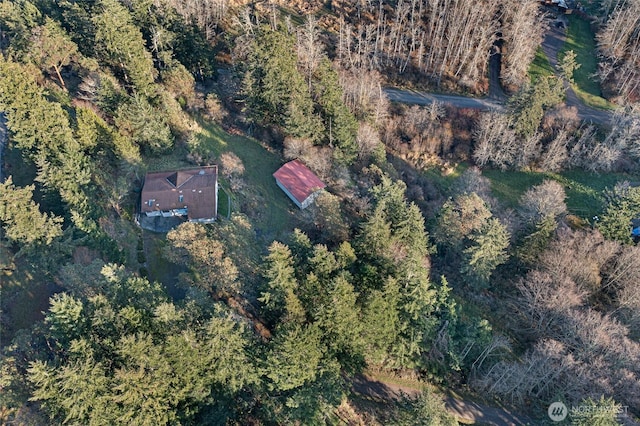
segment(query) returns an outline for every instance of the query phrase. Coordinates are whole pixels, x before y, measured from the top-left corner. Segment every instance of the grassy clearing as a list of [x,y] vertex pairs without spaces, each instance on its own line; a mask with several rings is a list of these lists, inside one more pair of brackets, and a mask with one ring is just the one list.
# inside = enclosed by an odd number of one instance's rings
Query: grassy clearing
[[522,194],[531,187],[539,184],[546,179],[551,179],[560,183],[564,186],[567,196],[566,202],[569,211],[577,216],[588,219],[602,212],[604,200],[601,192],[606,188],[612,188],[617,182],[626,181],[638,181],[638,176],[621,173],[602,174],[598,175],[577,170],[560,173],[545,173],[514,171],[484,170],[483,175],[490,179],[493,194],[508,207],[516,208]]
[[227,191],[221,186],[219,186],[218,197],[218,214],[228,219],[231,213],[231,202],[230,197]]
[[448,193],[452,191],[452,186],[461,175],[468,167],[468,165],[464,163],[459,163],[451,168],[444,170],[442,168],[435,166],[424,170],[423,173],[441,192]]
[[504,171],[491,169],[487,169],[482,172],[484,176],[488,178],[491,182],[492,194],[508,207],[514,208],[518,206],[519,200],[523,193],[531,187],[539,184],[544,180],[544,176],[540,173],[511,171]]
[[555,75],[554,70],[550,63],[548,58],[541,47],[538,47],[533,61],[530,66],[528,73],[532,83],[536,81],[541,77],[546,77]]
[[574,79],[575,83],[572,85],[574,90],[583,103],[592,107],[602,109],[613,109],[614,105],[603,99],[599,81],[595,76],[598,69],[598,65],[596,55],[597,48],[595,39],[589,23],[578,16],[573,15],[569,15],[569,25],[567,33],[567,40],[559,54],[558,60],[561,62],[566,52],[572,50],[577,54],[576,61],[580,66],[574,73]]
[[613,110],[617,108],[616,105],[608,101],[600,96],[596,96],[589,93],[583,91],[579,88],[574,85],[573,88],[577,96],[581,101],[583,103],[594,108],[606,110]]
[[269,151],[254,139],[242,136],[228,134],[217,125],[210,123],[201,123],[201,128],[192,141],[190,149],[203,155],[212,155],[218,158],[222,153],[230,151],[236,154],[242,161],[245,166],[245,171],[243,178],[246,183],[245,188],[237,193],[231,194],[233,205],[238,206],[234,210],[239,210],[251,217],[257,233],[268,239],[280,238],[291,230],[295,206],[276,184],[272,174],[282,165],[282,161],[277,153]]

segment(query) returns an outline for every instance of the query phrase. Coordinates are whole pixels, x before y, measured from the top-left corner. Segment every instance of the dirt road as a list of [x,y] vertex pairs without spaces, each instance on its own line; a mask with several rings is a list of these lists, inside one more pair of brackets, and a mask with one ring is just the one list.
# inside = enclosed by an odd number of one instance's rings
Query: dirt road
[[496,100],[485,98],[474,98],[456,95],[439,94],[393,88],[385,88],[384,90],[387,95],[389,100],[402,103],[422,105],[429,105],[435,101],[461,108],[469,108],[485,110],[487,111],[494,110],[502,111],[504,108],[502,104]]
[[[474,98],[456,95],[439,94],[394,88],[385,88],[384,90],[390,100],[396,102],[420,105],[428,105],[435,101],[461,108],[471,108],[486,111],[505,111],[504,103],[507,99],[497,83],[498,78],[496,72],[499,67],[499,55],[493,54],[490,60],[491,69],[490,82],[491,89],[489,96],[482,98]],[[587,106],[580,101],[569,84],[565,84],[566,94],[565,105],[576,107],[579,118],[585,121],[603,125],[610,124],[612,112],[595,109]],[[558,60],[557,56],[566,40],[566,25],[561,28],[555,25],[551,25],[542,44],[543,50],[549,59],[551,66],[557,71]]]
[[[486,406],[472,401],[460,399],[452,396],[445,396],[444,401],[448,411],[455,416],[458,421],[480,423],[478,424],[497,426],[524,426],[534,424],[531,420],[524,416],[512,412],[503,408]],[[352,382],[352,390],[356,393],[363,395],[382,401],[401,398],[403,395],[412,397],[416,396],[422,391],[416,387],[404,386],[383,382],[369,376],[362,374],[356,376]]]
[[[559,26],[555,25],[551,25],[545,36],[542,44],[542,48],[552,67],[558,74],[558,55],[566,41],[566,37],[567,25]],[[591,108],[583,104],[579,99],[569,84],[565,83],[566,96],[565,105],[576,107],[579,117],[585,121],[590,121],[597,124],[608,124],[612,116],[611,112]]]

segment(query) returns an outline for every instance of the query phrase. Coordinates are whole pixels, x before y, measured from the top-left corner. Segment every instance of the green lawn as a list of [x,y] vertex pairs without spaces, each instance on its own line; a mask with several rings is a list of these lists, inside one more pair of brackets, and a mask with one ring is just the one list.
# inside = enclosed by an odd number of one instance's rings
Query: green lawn
[[423,170],[423,174],[443,193],[447,193],[451,192],[453,186],[462,174],[469,166],[465,163],[458,163],[451,169],[445,175],[440,167],[433,167]]
[[276,184],[272,174],[283,164],[279,155],[263,147],[257,140],[242,136],[228,134],[216,124],[200,122],[201,129],[191,141],[190,150],[204,156],[211,154],[218,158],[222,153],[230,151],[236,154],[243,162],[245,169],[243,177],[246,183],[245,188],[237,193],[231,193],[233,210],[245,213],[251,218],[257,232],[268,239],[281,238],[291,230],[294,212],[297,210],[293,204]]
[[549,61],[548,58],[544,52],[541,47],[537,47],[536,54],[533,61],[530,66],[528,73],[532,83],[541,77],[554,76],[554,70]]
[[639,177],[621,173],[602,174],[598,175],[578,170],[565,172],[559,174],[553,173],[543,173],[514,171],[484,170],[483,175],[490,179],[493,193],[502,202],[509,207],[517,207],[520,198],[524,192],[532,186],[539,184],[546,179],[556,180],[564,186],[567,196],[566,204],[570,212],[580,217],[588,219],[602,212],[603,202],[602,191],[606,188],[611,188],[618,182],[626,180],[631,181],[637,181]]
[[221,186],[219,186],[218,199],[218,213],[219,215],[228,219],[231,213],[231,206],[230,197],[228,194],[228,190],[226,190]]
[[563,57],[568,51],[572,50],[577,54],[576,61],[580,66],[574,73],[574,81],[573,88],[579,98],[586,104],[593,107],[603,109],[612,109],[614,106],[602,98],[601,88],[598,79],[595,75],[598,68],[598,64],[596,55],[597,49],[595,38],[590,26],[590,23],[575,15],[569,15],[569,25],[567,33],[567,40],[559,54],[558,62],[561,62]]

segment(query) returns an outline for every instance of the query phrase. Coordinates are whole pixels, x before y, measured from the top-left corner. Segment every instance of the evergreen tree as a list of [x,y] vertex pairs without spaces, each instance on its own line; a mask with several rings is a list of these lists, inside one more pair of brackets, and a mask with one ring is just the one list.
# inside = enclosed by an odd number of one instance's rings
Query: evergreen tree
[[17,0],[15,1],[3,1],[0,5],[0,21],[2,25],[3,36],[8,38],[11,50],[19,55],[23,54],[28,51],[29,39],[32,29],[42,23],[42,14],[38,8],[30,0]]
[[51,244],[54,239],[62,236],[62,218],[49,214],[40,212],[39,207],[32,199],[34,185],[22,188],[13,186],[12,178],[10,175],[5,182],[0,184],[0,221],[3,225],[6,238],[14,242],[22,244]]
[[286,133],[292,136],[312,140],[319,140],[324,131],[324,128],[319,118],[314,112],[314,108],[313,101],[302,85],[299,90],[296,90],[290,93],[290,102],[287,107],[284,124],[284,129]]
[[287,301],[291,304],[295,303],[294,299],[298,284],[294,272],[293,261],[290,249],[284,244],[277,242],[273,242],[269,248],[269,254],[265,259],[265,271],[263,274],[266,281],[264,289],[259,299],[263,304],[266,314],[274,324],[286,313],[287,307]]
[[[219,403],[231,405],[240,391],[257,383],[258,377],[251,356],[252,348],[244,327],[218,304],[205,313],[191,307],[180,308],[168,302],[159,285],[130,275],[121,267],[110,265],[102,269],[102,277],[91,277],[100,283],[94,286],[95,295],[79,300],[65,294],[52,298],[52,306],[46,317],[44,334],[50,341],[49,352],[39,359],[32,359],[28,374],[34,389],[32,399],[40,402],[54,421],[76,424],[157,424],[190,423],[202,408]],[[231,408],[227,416],[234,415]]]
[[120,131],[131,138],[142,148],[148,152],[154,154],[159,154],[167,151],[173,146],[174,138],[168,125],[159,110],[151,105],[146,98],[140,95],[136,94],[118,108],[115,119],[116,124]]
[[115,74],[121,76],[125,83],[132,86],[138,92],[146,96],[152,96],[155,90],[154,85],[156,74],[151,55],[146,48],[141,32],[134,24],[129,11],[116,0],[99,0],[99,13],[91,19],[95,27],[95,41],[98,57],[112,68]]
[[570,50],[565,53],[560,61],[560,69],[561,67],[563,77],[567,79],[570,83],[574,84],[574,72],[580,68],[581,64],[578,64],[576,61],[577,54],[572,50]]
[[283,127],[290,135],[315,141],[321,140],[323,129],[320,119],[314,112],[313,103],[303,76],[298,70],[294,36],[286,33],[284,29],[273,30],[263,27],[258,33],[254,41],[245,76],[244,89],[248,97],[248,106],[255,119],[264,124],[273,124]]
[[55,8],[53,12],[60,15],[60,21],[63,27],[67,30],[69,35],[84,57],[95,57],[96,51],[96,28],[93,21],[93,17],[101,12],[97,9],[98,2],[84,2],[72,0],[60,0],[55,3]]
[[311,257],[313,248],[310,238],[302,231],[296,228],[290,236],[289,249],[290,247],[294,262],[294,266],[298,280],[304,279],[309,271],[307,259]]
[[65,365],[58,367],[42,361],[34,361],[28,371],[30,381],[35,389],[31,399],[40,402],[52,419],[58,422],[64,421],[85,424],[98,424],[102,422],[112,422],[116,420],[112,416],[115,410],[109,408],[110,402],[107,395],[111,386],[110,380],[106,376],[106,368],[104,364],[96,362],[89,355],[71,360]]
[[265,375],[268,380],[268,387],[272,390],[281,392],[303,387],[315,381],[319,372],[319,368],[323,354],[320,329],[315,325],[291,324],[276,330],[276,335],[270,346],[270,350],[266,357],[265,368]]
[[510,100],[511,115],[514,123],[514,129],[519,136],[526,137],[533,135],[540,125],[546,109],[554,106],[563,101],[564,95],[563,83],[561,79],[552,76],[537,79],[532,86],[524,88]]
[[[336,362],[325,360],[319,367],[316,379],[306,385],[282,394],[275,400],[276,404],[264,418],[265,422],[270,422],[274,421],[278,424],[300,424],[319,425],[326,424],[327,420],[333,417],[336,409],[342,402],[345,397],[346,384],[341,374],[340,365]],[[269,400],[265,405],[271,405]]]
[[350,164],[354,162],[357,156],[358,149],[356,141],[356,137],[358,129],[358,124],[357,120],[343,101],[343,95],[341,87],[339,83],[337,72],[333,69],[331,62],[325,57],[320,64],[316,71],[316,78],[317,82],[314,85],[313,90],[320,106],[322,108],[325,125],[324,127],[329,130],[329,143],[337,147],[334,155],[337,160],[344,164]]
[[453,415],[448,412],[443,400],[440,396],[429,390],[423,390],[417,398],[413,399],[406,397],[400,400],[400,409],[393,423],[399,426],[419,426],[423,425],[438,426],[456,426],[458,423]]
[[29,57],[42,71],[49,72],[52,68],[63,89],[66,89],[66,85],[60,71],[62,67],[70,64],[72,59],[79,54],[77,45],[73,42],[61,26],[50,18],[46,18],[44,25],[36,27],[32,31],[32,35],[30,40]]
[[470,235],[471,245],[464,250],[464,258],[461,272],[473,282],[481,286],[486,286],[492,273],[497,266],[505,262],[509,258],[506,250],[509,245],[509,233],[497,218],[490,218],[482,228],[476,232]]
[[480,229],[491,216],[491,212],[485,202],[475,193],[463,194],[445,202],[438,215],[436,227],[433,235],[435,240],[439,246],[444,247],[455,253],[463,249],[465,244],[465,240],[471,233]]
[[363,310],[363,315],[362,322],[364,326],[364,338],[367,349],[365,353],[366,359],[376,364],[384,364],[389,357],[393,345],[396,341],[400,331],[399,304],[400,297],[398,284],[396,280],[392,278],[388,278],[385,283],[383,290],[375,290],[370,293]]
[[356,303],[357,295],[352,286],[344,276],[340,276],[333,279],[326,299],[326,303],[317,309],[318,324],[323,332],[323,338],[332,353],[341,362],[342,366],[353,371],[362,367],[364,356],[364,349],[362,336],[364,328],[360,319],[360,311]]
[[619,241],[628,244],[632,243],[631,234],[631,221],[640,217],[640,188],[636,187],[631,187],[627,181],[616,185],[613,189],[605,191],[605,197],[607,201],[606,207],[597,224],[597,227],[605,238]]
[[617,426],[623,424],[617,419],[623,408],[612,398],[605,398],[603,394],[599,400],[595,400],[590,397],[582,400],[577,409],[572,409],[570,413],[571,425],[574,426]]
[[141,160],[139,147],[132,143],[131,139],[119,133],[92,109],[80,106],[75,109],[75,137],[83,150],[93,153],[97,150],[106,150],[111,153],[107,160],[112,160],[112,156],[121,161],[120,166],[125,172],[140,166]]
[[435,321],[432,316],[436,298],[436,294],[429,281],[429,261],[428,256],[430,249],[422,215],[416,205],[407,203],[404,194],[406,187],[402,182],[392,182],[387,176],[381,176],[381,183],[372,188],[371,193],[375,204],[372,213],[363,227],[359,240],[360,268],[360,277],[364,282],[371,281],[376,283],[377,287],[389,277],[395,278],[399,287],[398,316],[399,320],[398,337],[393,345],[391,358],[395,366],[411,368],[424,365],[424,353],[428,347]]
[[389,257],[391,253],[391,226],[387,219],[384,209],[384,205],[378,205],[367,218],[362,227],[358,240],[358,251],[362,256],[359,260],[361,269],[370,271],[368,275],[372,273],[377,273],[381,276],[392,273],[392,263]]
[[49,328],[51,334],[55,341],[65,346],[71,341],[80,337],[83,333],[85,316],[83,312],[83,306],[82,302],[64,293],[62,293],[52,297],[50,301],[50,307],[45,319],[45,323]]
[[517,254],[520,259],[529,264],[534,265],[539,255],[544,252],[552,238],[557,227],[557,223],[554,217],[548,215],[536,224],[534,230],[530,234],[525,236],[523,242],[517,249]]
[[63,201],[67,203],[72,219],[78,228],[86,232],[94,232],[97,228],[95,221],[100,214],[99,208],[89,200],[96,188],[91,183],[90,161],[74,137],[67,113],[60,104],[48,100],[43,90],[37,86],[31,75],[19,64],[0,58],[0,108],[7,110],[8,128],[12,131],[14,143],[22,150],[24,156],[38,167],[38,179],[47,189],[58,191]]

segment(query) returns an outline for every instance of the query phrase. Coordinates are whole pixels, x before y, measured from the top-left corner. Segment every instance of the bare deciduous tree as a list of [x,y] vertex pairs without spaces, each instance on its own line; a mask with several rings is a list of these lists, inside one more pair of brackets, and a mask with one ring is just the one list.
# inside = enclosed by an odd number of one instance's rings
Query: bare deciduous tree
[[503,169],[513,167],[515,159],[519,154],[520,147],[515,133],[511,128],[509,117],[503,114],[492,112],[481,116],[474,133],[475,147],[473,155],[476,164],[482,167],[489,165]]
[[377,130],[368,124],[362,122],[359,126],[356,138],[356,142],[358,145],[358,156],[361,161],[371,157],[375,152],[377,150],[381,148],[382,144]]
[[545,24],[539,10],[538,2],[534,0],[526,0],[509,5],[505,3],[503,20],[504,24],[503,33],[504,44],[502,80],[508,85],[519,87],[528,79],[528,68],[534,57],[536,50],[540,44],[545,28]]
[[[479,82],[484,78],[491,48],[499,31],[508,37],[512,33],[515,38],[530,45],[538,43],[540,38],[531,40],[531,31],[521,35],[517,35],[526,30],[537,30],[538,20],[520,25],[501,26],[502,9],[511,9],[520,13],[522,6],[521,2],[508,7],[496,0],[487,0],[480,2],[469,2],[461,0],[399,0],[392,9],[384,7],[381,1],[377,11],[371,10],[374,14],[374,22],[353,19],[349,22],[341,19],[336,53],[338,60],[346,68],[369,69],[389,68],[401,74],[410,69],[422,72],[438,85],[446,81],[476,90]],[[536,19],[538,15],[525,13],[520,20],[525,21]],[[526,69],[533,55],[520,67]]]
[[236,191],[244,185],[241,177],[244,173],[245,169],[243,162],[234,152],[225,152],[220,156],[219,161],[223,175],[228,179],[233,190]]
[[569,152],[568,164],[572,167],[583,168],[587,163],[586,159],[590,156],[596,143],[597,133],[597,128],[592,125],[578,129],[577,139]]
[[560,130],[555,137],[546,147],[539,160],[539,167],[544,171],[548,171],[557,172],[562,170],[567,159],[568,155],[568,146],[572,136],[565,130]]
[[489,179],[483,176],[480,170],[476,167],[469,167],[464,171],[456,182],[452,192],[456,195],[475,193],[490,206],[494,204],[495,200],[491,196],[491,188]]
[[526,332],[537,338],[550,335],[552,330],[561,326],[562,318],[570,309],[581,306],[584,302],[586,293],[580,290],[569,277],[554,277],[545,271],[534,270],[516,284],[521,296],[516,299],[515,305],[523,320],[523,326]]
[[557,393],[575,368],[575,362],[563,343],[550,339],[538,341],[533,349],[525,354],[520,361],[501,361],[493,365],[485,374],[475,381],[476,387],[491,394],[496,395],[517,404],[523,404],[528,398],[545,399]]
[[297,34],[297,40],[296,47],[298,58],[298,63],[307,79],[309,86],[311,86],[312,77],[324,55],[324,47],[319,39],[320,33],[316,20],[312,15],[308,15],[304,26],[298,29]]
[[613,293],[617,307],[614,311],[617,315],[624,323],[628,325],[632,335],[637,340],[639,336],[640,322],[640,285],[640,248],[635,246],[621,246],[619,251],[603,269],[603,279],[602,288],[610,293]]
[[600,270],[603,266],[617,251],[617,243],[605,240],[599,232],[595,231],[586,232],[582,231],[574,231],[563,229],[558,232],[557,237],[550,245],[547,251],[540,256],[539,266],[541,270],[546,271],[555,277],[569,277],[583,290],[592,294],[600,290],[601,282]]
[[565,201],[566,195],[563,186],[556,181],[546,180],[541,184],[533,187],[526,191],[520,199],[520,213],[525,221],[536,224],[549,217],[555,219],[559,216],[567,212]]
[[229,8],[229,0],[155,0],[156,5],[161,11],[167,7],[171,7],[189,23],[194,24],[203,31],[208,40],[214,36],[217,27],[221,19],[225,17]]
[[600,68],[599,74],[606,86],[612,86],[613,90],[619,95],[618,99],[623,103],[632,103],[640,99],[640,39],[637,35],[640,30],[640,0],[630,0],[615,4],[615,10],[610,16],[609,20],[597,36],[600,53],[604,56],[605,61]]
[[284,139],[284,157],[288,160],[290,160],[298,158],[302,158],[308,155],[311,150],[313,146],[312,142],[310,140],[302,138],[296,138],[289,136]]
[[362,69],[339,69],[340,84],[343,89],[343,98],[345,103],[358,119],[364,120],[368,118],[377,124],[381,123],[383,119],[387,117],[387,113],[389,104],[388,98],[382,89],[382,79],[380,75],[377,71]]

